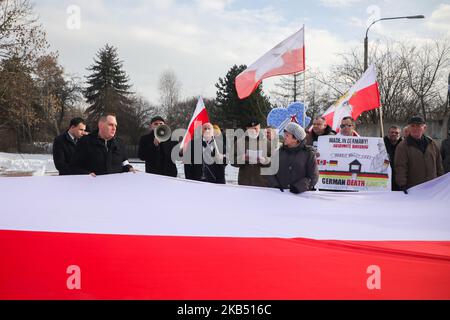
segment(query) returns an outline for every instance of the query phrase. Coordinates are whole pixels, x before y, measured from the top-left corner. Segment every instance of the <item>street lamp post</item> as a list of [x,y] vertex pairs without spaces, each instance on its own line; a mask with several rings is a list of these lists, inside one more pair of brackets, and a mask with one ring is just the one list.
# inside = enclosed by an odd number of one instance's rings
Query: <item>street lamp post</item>
[[374,21],[370,24],[366,30],[364,42],[364,71],[367,70],[368,64],[368,32],[371,26],[377,22],[379,21],[388,20],[407,19],[421,19],[425,18],[424,15],[417,15],[413,16],[393,17],[386,18],[382,18]]
[[[425,18],[424,15],[415,15],[413,16],[392,17],[386,18],[382,18],[374,21],[367,27],[364,40],[364,71],[366,71],[368,67],[368,32],[371,26],[374,24],[379,21],[387,20],[408,19],[421,19]],[[383,112],[382,110],[382,106],[380,104],[379,116],[380,114],[380,121],[381,137],[385,136],[384,135],[383,120],[382,116]]]

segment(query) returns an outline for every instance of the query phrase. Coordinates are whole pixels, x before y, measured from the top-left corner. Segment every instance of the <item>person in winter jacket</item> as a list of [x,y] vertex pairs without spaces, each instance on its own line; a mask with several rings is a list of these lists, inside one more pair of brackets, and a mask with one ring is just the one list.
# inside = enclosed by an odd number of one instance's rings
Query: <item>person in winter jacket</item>
[[278,188],[282,190],[286,189],[295,194],[301,193],[312,189],[317,182],[319,176],[317,163],[314,149],[306,144],[305,138],[306,134],[303,128],[296,123],[292,122],[287,124],[284,130],[284,144],[272,157],[272,162],[277,160],[273,157],[278,157],[279,168],[277,173],[269,178],[270,186]]

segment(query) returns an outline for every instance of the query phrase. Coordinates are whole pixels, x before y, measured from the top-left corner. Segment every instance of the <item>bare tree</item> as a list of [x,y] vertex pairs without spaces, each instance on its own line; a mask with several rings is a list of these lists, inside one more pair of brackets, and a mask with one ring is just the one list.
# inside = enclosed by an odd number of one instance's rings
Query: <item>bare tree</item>
[[159,83],[158,87],[160,94],[160,98],[161,108],[160,112],[165,116],[170,112],[174,112],[176,110],[173,110],[179,101],[180,94],[181,88],[181,83],[179,82],[175,73],[173,70],[165,70],[161,75],[159,79]]
[[[65,129],[67,125],[67,119],[80,116],[84,116],[84,112],[88,106],[84,99],[83,94],[83,89],[82,82],[81,78],[75,75],[68,74],[64,73],[64,85],[60,93],[59,97],[61,102],[61,106],[59,115],[57,119],[57,125],[60,131]],[[81,109],[81,114],[77,111]]]
[[306,83],[306,95],[305,100],[307,108],[306,114],[311,117],[311,119],[324,113],[329,106],[335,101],[335,95],[332,90],[324,85],[320,82],[316,80],[316,72],[309,72]]
[[[198,97],[190,97],[176,103],[175,107],[169,110],[166,117],[167,123],[172,129],[183,128],[187,128],[195,109],[198,101]],[[208,98],[203,98],[204,103],[205,107],[208,111],[210,121],[214,123],[218,123],[218,116],[214,112],[214,107],[215,100]]]
[[274,106],[285,107],[294,102],[300,101],[305,103],[307,107],[307,115],[312,118],[321,114],[325,111],[327,107],[333,103],[338,95],[334,91],[326,82],[319,80],[323,78],[323,74],[313,69],[309,69],[306,73],[306,84],[304,84],[303,74],[297,74],[286,77],[282,77],[279,82],[275,84],[276,90],[270,91],[270,99],[274,102]]
[[33,126],[38,123],[39,119],[36,111],[37,95],[35,86],[29,69],[17,58],[11,58],[2,61],[0,65],[0,126],[8,128],[14,131],[16,135],[17,147],[20,151],[21,147],[21,141],[26,140],[29,142],[33,142],[32,130]]
[[147,99],[142,96],[138,94],[134,94],[131,98],[131,103],[128,114],[129,118],[130,125],[127,132],[130,138],[130,142],[133,144],[138,144],[139,139],[144,133],[149,123],[150,118],[155,114],[157,107],[151,104]]
[[[420,113],[427,117],[432,116],[440,119],[446,110],[444,85],[449,63],[449,42],[444,40],[435,42],[434,46],[426,45],[415,47],[409,44],[385,39],[373,46],[370,52],[370,59],[376,68],[384,120],[392,121],[404,121],[413,115]],[[361,76],[363,72],[362,54],[361,50],[355,49],[341,55],[342,62],[333,66],[326,74],[318,72],[313,76],[317,81],[330,89],[328,93],[335,100],[342,96]],[[358,121],[374,123],[379,121],[379,109],[363,112]]]
[[275,83],[276,90],[269,90],[271,100],[273,100],[276,106],[286,106],[291,103],[302,100],[303,86],[303,81],[301,73],[297,73],[295,74],[281,77],[279,82]]
[[39,122],[39,116],[37,111],[38,95],[34,80],[34,74],[37,58],[44,53],[48,46],[43,28],[38,22],[32,6],[28,0],[0,0],[0,105],[0,125],[16,135],[17,147],[20,151],[22,141],[33,142],[33,130]]
[[[408,94],[408,87],[405,78],[405,72],[397,49],[393,43],[386,41],[383,46],[379,45],[374,46],[371,52],[371,62],[375,65],[377,72],[377,79],[379,86],[382,109],[384,118],[393,120],[405,116],[404,110],[411,106],[411,100]],[[337,95],[336,100],[355,84],[364,72],[362,60],[362,55],[359,50],[353,49],[350,53],[342,54],[341,56],[343,63],[334,66],[326,77]],[[362,122],[377,123],[379,118],[379,109],[363,112],[358,120]]]
[[447,72],[450,65],[450,43],[445,41],[435,41],[431,44],[426,44],[420,47],[403,46],[402,55],[402,61],[407,74],[408,84],[410,88],[418,100],[423,117],[426,120],[428,113],[444,108],[440,113],[442,114],[446,113],[447,106],[446,106],[443,89],[447,75]]
[[42,27],[38,22],[37,17],[33,11],[33,7],[28,0],[0,0],[0,58],[5,58],[18,57],[25,62],[34,61],[42,52],[48,48],[45,32]]
[[52,130],[55,135],[59,134],[58,120],[62,107],[62,102],[60,98],[60,93],[65,84],[63,76],[63,68],[57,64],[57,54],[50,54],[40,57],[38,60],[35,72],[36,76],[35,81],[38,93],[40,115],[44,121]]

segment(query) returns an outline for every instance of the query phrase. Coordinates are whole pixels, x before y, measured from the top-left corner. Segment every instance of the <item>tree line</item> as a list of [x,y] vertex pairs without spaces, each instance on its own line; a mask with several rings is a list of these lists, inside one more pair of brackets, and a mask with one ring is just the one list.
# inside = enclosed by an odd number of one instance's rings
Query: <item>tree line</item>
[[[173,70],[165,70],[158,79],[159,100],[156,104],[150,102],[140,94],[133,91],[133,85],[120,60],[118,48],[107,44],[98,50],[91,65],[86,67],[89,73],[85,79],[67,73],[59,63],[58,52],[50,52],[44,28],[39,22],[29,0],[0,0],[0,136],[0,150],[21,152],[36,141],[51,142],[55,136],[67,129],[67,124],[72,117],[79,116],[87,119],[89,131],[95,130],[96,122],[102,113],[111,112],[116,114],[120,125],[118,134],[129,144],[136,145],[147,129],[149,119],[155,115],[163,115],[172,128],[186,128],[197,103],[197,97],[181,97],[182,84]],[[449,118],[447,79],[450,63],[450,46],[448,40],[435,41],[416,46],[404,43],[385,40],[372,48],[368,56],[377,69],[384,117],[387,121],[403,121],[414,114],[421,114],[424,118],[437,119]],[[303,74],[281,77],[273,90],[266,94],[261,84],[247,99],[238,99],[234,84],[236,76],[245,69],[246,65],[232,65],[225,76],[216,80],[216,97],[204,97],[204,101],[212,122],[223,128],[241,128],[248,120],[256,118],[264,125],[267,115],[274,106],[286,106],[294,101],[305,101],[308,106],[308,116],[313,117],[319,115],[349,89],[363,73],[362,52],[355,49],[341,55],[341,62],[325,72],[308,68],[303,82]],[[379,110],[363,113],[359,120],[363,122],[378,122]]]

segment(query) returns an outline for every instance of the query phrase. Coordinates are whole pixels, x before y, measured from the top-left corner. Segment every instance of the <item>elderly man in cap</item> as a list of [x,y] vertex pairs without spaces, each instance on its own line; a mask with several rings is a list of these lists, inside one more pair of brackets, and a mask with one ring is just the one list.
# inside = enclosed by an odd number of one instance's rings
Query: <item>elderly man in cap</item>
[[395,162],[396,182],[400,189],[406,192],[407,189],[435,178],[443,174],[443,169],[441,157],[437,144],[429,137],[425,135],[426,127],[425,121],[419,116],[414,116],[408,121],[409,136],[400,143],[397,147],[395,155]]
[[178,144],[174,141],[169,140],[165,141],[159,141],[157,137],[155,137],[155,130],[161,125],[165,124],[165,120],[160,116],[154,116],[150,122],[150,132],[140,138],[139,144],[138,155],[140,159],[145,161],[145,167],[146,173],[156,174],[175,177],[177,176],[177,168],[171,156],[172,149]]
[[278,188],[282,190],[286,189],[295,194],[301,193],[312,189],[318,180],[318,168],[314,149],[306,144],[305,138],[306,134],[303,128],[296,123],[292,122],[287,124],[284,130],[284,143],[279,152],[273,157],[279,157],[279,168],[277,173],[270,177],[270,186]]

